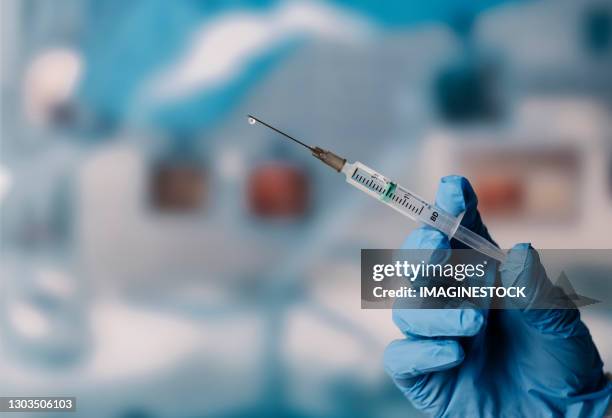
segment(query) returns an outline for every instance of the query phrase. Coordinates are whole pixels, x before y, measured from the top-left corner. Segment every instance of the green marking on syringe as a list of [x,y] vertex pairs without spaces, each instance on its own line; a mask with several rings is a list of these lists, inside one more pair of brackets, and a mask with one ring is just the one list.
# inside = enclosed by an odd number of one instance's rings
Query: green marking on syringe
[[390,201],[391,197],[395,191],[397,186],[398,185],[392,182],[388,182],[386,186],[384,191],[381,193],[380,200],[384,201],[385,202]]

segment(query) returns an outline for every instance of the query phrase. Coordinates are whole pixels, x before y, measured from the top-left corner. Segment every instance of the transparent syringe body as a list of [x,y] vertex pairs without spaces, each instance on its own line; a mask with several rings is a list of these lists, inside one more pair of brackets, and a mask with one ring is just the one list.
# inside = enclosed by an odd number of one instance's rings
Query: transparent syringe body
[[434,227],[442,232],[450,238],[454,238],[482,253],[499,261],[505,261],[505,253],[489,241],[461,225],[461,217],[456,217],[428,203],[417,195],[388,179],[379,173],[359,162],[349,163],[347,162],[342,169],[348,183],[377,199],[404,215],[418,222]]

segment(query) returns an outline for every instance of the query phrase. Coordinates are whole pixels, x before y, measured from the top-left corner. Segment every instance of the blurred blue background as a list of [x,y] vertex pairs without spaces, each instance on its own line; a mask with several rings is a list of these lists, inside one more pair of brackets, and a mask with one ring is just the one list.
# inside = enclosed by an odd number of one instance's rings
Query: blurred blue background
[[[488,228],[502,248],[529,240],[536,248],[612,248],[612,76],[612,2],[599,0],[515,1],[318,1],[2,0],[2,126],[0,158],[1,252],[0,288],[0,395],[77,395],[79,417],[154,417],[257,416],[400,417],[419,416],[384,375],[381,358],[386,343],[399,336],[388,311],[360,310],[360,248],[396,248],[415,225],[346,185],[342,178],[269,130],[245,123],[249,112],[300,138],[371,166],[431,200],[441,175],[465,174],[474,184]],[[609,313],[586,309],[583,313],[609,371],[612,360]]]

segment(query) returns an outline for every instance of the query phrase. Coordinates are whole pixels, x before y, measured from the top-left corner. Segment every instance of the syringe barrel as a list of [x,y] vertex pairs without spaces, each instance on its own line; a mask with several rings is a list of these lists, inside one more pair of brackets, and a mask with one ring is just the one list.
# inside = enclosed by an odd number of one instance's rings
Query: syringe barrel
[[503,250],[502,250],[486,239],[465,227],[461,225],[459,225],[453,237],[468,246],[484,254],[501,262],[505,262],[506,256]]
[[486,255],[501,261],[505,260],[505,254],[491,242],[466,228],[460,225],[461,218],[453,216],[435,206],[431,205],[417,195],[388,179],[379,173],[359,162],[346,163],[342,169],[348,183],[361,190],[406,216],[414,220],[438,229],[450,238],[455,238],[474,249]]

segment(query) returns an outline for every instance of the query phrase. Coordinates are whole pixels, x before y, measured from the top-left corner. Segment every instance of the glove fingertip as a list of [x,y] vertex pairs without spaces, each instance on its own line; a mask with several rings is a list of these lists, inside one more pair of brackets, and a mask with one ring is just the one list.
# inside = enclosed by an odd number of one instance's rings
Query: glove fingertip
[[407,379],[424,374],[451,368],[462,362],[464,358],[464,352],[460,344],[453,340],[395,340],[389,344],[385,350],[383,358],[385,371],[396,381],[400,379]]
[[479,333],[482,329],[485,323],[485,317],[481,311],[477,309],[470,308],[460,309],[459,322],[460,326],[458,327],[464,331],[464,335],[469,336],[473,336]]
[[457,175],[450,175],[442,178],[438,190],[436,197],[436,203],[439,207],[456,216],[463,212],[476,210],[478,200],[473,188],[470,183],[465,177]]
[[502,279],[505,285],[510,285],[513,283],[508,281],[509,277],[514,281],[522,272],[533,264],[533,248],[530,243],[519,243],[514,245],[512,249],[508,252],[507,257],[500,270],[505,274],[502,274]]
[[467,307],[459,309],[427,310],[415,309],[404,309],[394,306],[392,313],[392,320],[397,327],[403,334],[408,336],[429,337],[458,336],[474,336],[480,332],[485,323],[485,317],[480,310]]

